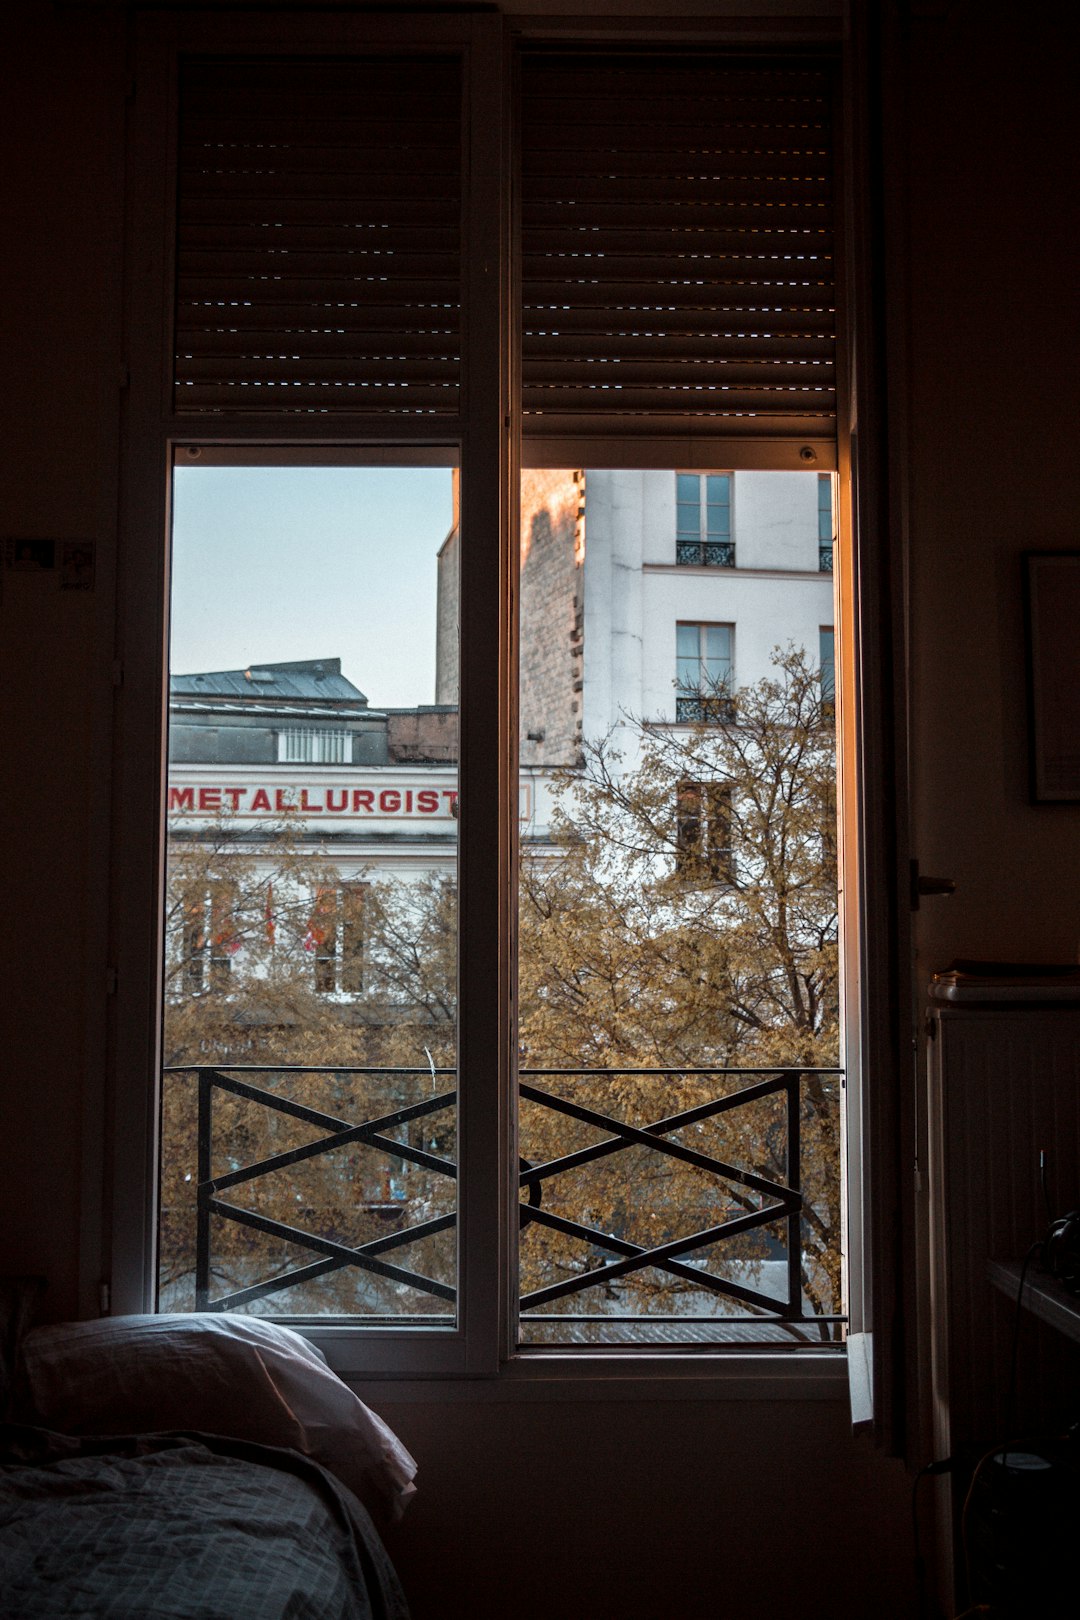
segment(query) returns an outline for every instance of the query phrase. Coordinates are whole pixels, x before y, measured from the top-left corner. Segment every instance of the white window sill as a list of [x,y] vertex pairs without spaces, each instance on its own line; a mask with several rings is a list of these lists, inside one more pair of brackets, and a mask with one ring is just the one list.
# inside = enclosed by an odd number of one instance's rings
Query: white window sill
[[847,1356],[843,1346],[774,1355],[735,1355],[718,1353],[665,1357],[636,1354],[624,1357],[593,1353],[547,1353],[514,1358],[495,1376],[478,1378],[385,1375],[337,1370],[346,1383],[375,1402],[457,1403],[590,1402],[599,1400],[820,1401],[847,1403],[850,1394]]

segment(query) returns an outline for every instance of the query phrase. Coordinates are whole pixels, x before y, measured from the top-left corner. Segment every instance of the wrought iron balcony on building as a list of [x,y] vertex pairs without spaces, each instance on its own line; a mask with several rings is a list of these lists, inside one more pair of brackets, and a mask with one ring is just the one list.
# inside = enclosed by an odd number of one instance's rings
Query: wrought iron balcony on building
[[676,724],[729,724],[735,721],[736,709],[734,698],[726,694],[691,692],[676,694]]
[[819,543],[819,572],[829,573],[833,572],[833,541]]
[[[839,1271],[836,1184],[839,1158],[839,1069],[522,1070],[520,1082],[520,1190],[522,1339],[526,1342],[633,1342],[836,1343],[844,1321],[833,1284],[813,1286]],[[166,1114],[187,1120],[198,1140],[184,1145],[167,1135],[166,1152],[191,1151],[196,1174],[185,1211],[168,1208],[191,1179],[166,1170],[162,1215],[166,1240],[184,1251],[165,1258],[188,1278],[188,1307],[216,1311],[258,1309],[292,1317],[318,1315],[378,1326],[450,1325],[456,1305],[456,1096],[453,1072],[445,1069],[203,1066],[166,1069]],[[336,1275],[354,1289],[351,1310],[299,1305],[309,1285]],[[351,1095],[388,1105],[358,1120],[307,1100]],[[444,1273],[432,1261],[431,1242],[443,1234]],[[323,1175],[321,1198],[312,1195],[312,1170]],[[392,1302],[404,1291],[413,1303],[399,1308]]]
[[713,568],[735,568],[735,544],[731,541],[696,540],[678,539],[676,545],[676,563],[680,566],[703,566]]

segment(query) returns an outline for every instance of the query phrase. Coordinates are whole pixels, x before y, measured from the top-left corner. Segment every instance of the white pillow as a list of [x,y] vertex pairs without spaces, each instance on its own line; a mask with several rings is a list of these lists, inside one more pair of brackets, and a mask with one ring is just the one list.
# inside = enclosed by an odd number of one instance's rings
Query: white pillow
[[371,1507],[373,1495],[397,1519],[415,1492],[416,1462],[391,1430],[330,1369],[320,1351],[297,1332],[263,1319],[203,1313],[120,1317],[36,1328],[24,1337],[21,1360],[28,1393],[40,1422],[60,1432],[85,1436],[189,1429],[294,1449],[322,1464]]

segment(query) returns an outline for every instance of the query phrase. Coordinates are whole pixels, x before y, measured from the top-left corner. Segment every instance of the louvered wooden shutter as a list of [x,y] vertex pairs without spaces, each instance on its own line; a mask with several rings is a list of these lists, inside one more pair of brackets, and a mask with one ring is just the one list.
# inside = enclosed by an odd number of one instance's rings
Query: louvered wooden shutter
[[537,53],[523,63],[521,215],[523,304],[522,363],[525,434],[713,432],[728,435],[831,438],[835,431],[832,109],[830,64],[823,62],[761,65],[702,53],[690,56]]
[[183,65],[180,86],[174,393],[178,414],[318,413],[448,415],[460,407],[461,90],[458,59],[409,57],[344,60],[192,60]]

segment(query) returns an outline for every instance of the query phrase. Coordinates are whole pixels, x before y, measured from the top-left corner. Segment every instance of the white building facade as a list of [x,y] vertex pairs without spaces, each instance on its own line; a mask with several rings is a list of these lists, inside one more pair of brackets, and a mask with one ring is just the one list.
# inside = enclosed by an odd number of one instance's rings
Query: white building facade
[[[774,649],[792,644],[830,673],[834,616],[832,571],[833,498],[831,476],[792,472],[685,473],[673,470],[587,472],[586,511],[583,725],[585,736],[594,742],[617,730],[628,746],[627,718],[660,724],[723,717],[722,704],[710,714],[707,699],[771,675]],[[704,709],[693,702],[696,691],[706,700]]]

